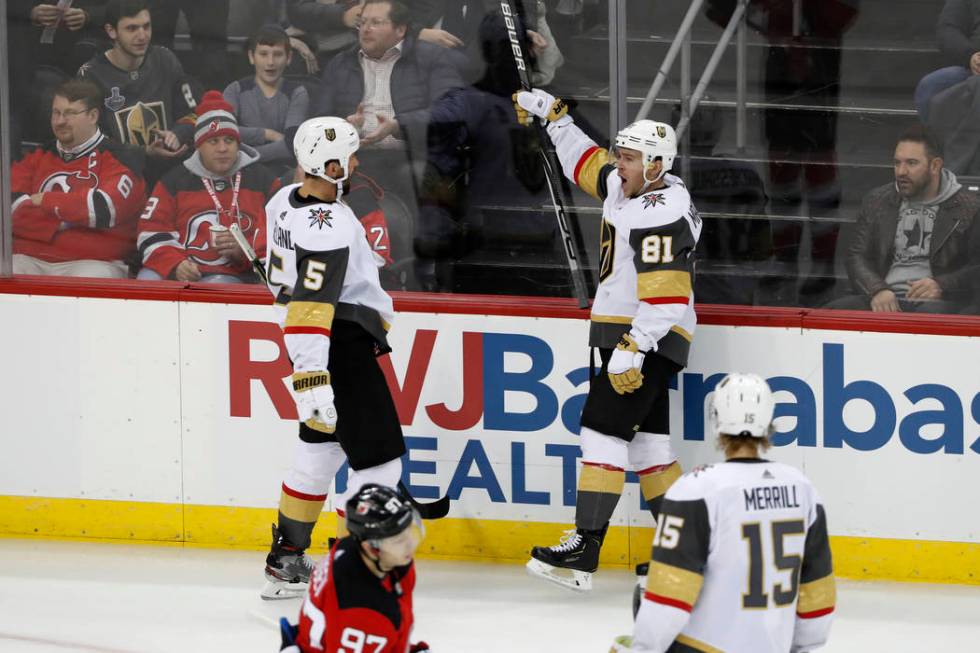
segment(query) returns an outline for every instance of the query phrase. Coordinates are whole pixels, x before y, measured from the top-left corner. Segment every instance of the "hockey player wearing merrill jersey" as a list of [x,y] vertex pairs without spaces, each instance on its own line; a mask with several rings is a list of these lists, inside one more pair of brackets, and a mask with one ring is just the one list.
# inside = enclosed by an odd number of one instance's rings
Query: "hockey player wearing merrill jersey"
[[412,644],[410,639],[414,624],[412,600],[415,583],[414,555],[424,535],[421,519],[408,500],[394,489],[375,484],[367,484],[360,488],[346,504],[346,523],[349,535],[338,540],[325,558],[315,569],[301,610],[298,628],[282,620],[283,650],[287,653],[312,653],[316,651],[374,651],[386,653],[422,653],[430,648],[423,642]]
[[769,448],[775,400],[765,380],[753,374],[729,374],[716,386],[710,405],[710,423],[727,460],[686,473],[668,490],[659,515],[646,589],[637,615],[633,637],[618,637],[610,652],[679,653],[689,652],[770,653],[805,652],[821,647],[827,640],[837,597],[824,508],[814,487],[797,468],[759,458]]
[[563,102],[538,89],[515,94],[518,116],[523,123],[531,114],[547,121],[547,130],[566,176],[603,204],[599,282],[591,313],[590,346],[600,351],[601,373],[592,378],[581,420],[582,465],[576,500],[575,528],[558,545],[533,548],[528,566],[530,572],[577,590],[591,589],[591,573],[597,569],[602,542],[623,489],[626,468],[639,474],[642,493],[655,518],[665,492],[681,472],[669,439],[668,380],[685,366],[696,322],[692,284],[694,250],[703,224],[681,179],[667,173],[676,155],[676,137],[671,126],[648,120],[635,122],[618,133],[612,153],[600,148],[574,124]]
[[[305,173],[304,183],[284,187],[267,203],[267,265],[270,288],[276,297],[275,306],[294,373],[292,377],[300,423],[293,463],[282,485],[278,525],[273,527],[273,546],[267,558],[264,599],[288,598],[304,591],[313,565],[305,554],[334,475],[346,459],[350,463],[349,493],[369,482],[395,487],[401,477],[401,460],[406,448],[396,408],[376,357],[389,351],[386,333],[393,318],[392,300],[379,283],[379,268],[385,260],[371,249],[362,225],[342,197],[349,190],[350,176],[357,167],[358,131],[341,118],[321,117],[304,121],[294,138],[294,152]],[[334,504],[343,506],[343,495]]]

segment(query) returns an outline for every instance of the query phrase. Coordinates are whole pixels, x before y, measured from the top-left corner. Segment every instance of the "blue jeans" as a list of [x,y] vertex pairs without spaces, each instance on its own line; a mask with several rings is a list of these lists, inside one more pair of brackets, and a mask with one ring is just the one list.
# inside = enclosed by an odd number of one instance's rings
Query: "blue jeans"
[[927,123],[929,102],[936,94],[968,79],[972,73],[968,68],[960,66],[951,66],[936,70],[928,74],[920,80],[916,87],[914,95],[914,105],[922,122]]

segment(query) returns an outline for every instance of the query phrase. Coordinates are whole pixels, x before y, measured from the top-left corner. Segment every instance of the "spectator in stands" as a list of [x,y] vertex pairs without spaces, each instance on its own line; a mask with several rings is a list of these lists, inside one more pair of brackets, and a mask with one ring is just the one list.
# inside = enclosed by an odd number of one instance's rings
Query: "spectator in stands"
[[176,56],[168,48],[151,45],[152,30],[151,17],[146,0],[109,0],[105,9],[105,30],[114,45],[111,49],[94,57],[79,70],[79,77],[95,80],[104,90],[104,106],[109,109],[102,117],[102,130],[120,142],[144,147],[148,155],[157,159],[175,159],[182,156],[193,141],[195,97],[192,86]]
[[56,89],[50,115],[55,141],[32,152],[11,167],[13,242],[13,271],[18,274],[31,274],[115,278],[126,278],[128,271],[125,261],[134,250],[136,220],[145,200],[145,187],[142,177],[142,151],[115,143],[98,129],[102,98],[101,89],[87,80],[69,80]]
[[233,283],[255,281],[250,266],[227,229],[236,223],[257,251],[265,252],[265,204],[280,186],[278,179],[266,168],[257,162],[258,156],[250,146],[241,145],[238,125],[230,106],[218,91],[208,91],[198,106],[195,133],[196,152],[180,166],[170,171],[155,187],[140,221],[137,245],[143,266],[137,278],[150,280],[171,279],[186,282],[210,282]]
[[829,308],[860,310],[932,313],[957,313],[974,301],[980,278],[980,197],[962,188],[952,173],[944,168],[940,149],[934,138],[920,127],[901,135],[895,150],[894,163],[895,181],[875,189],[864,198],[846,261],[850,280],[860,294],[841,298],[830,303]]
[[254,75],[231,83],[224,91],[224,97],[232,107],[238,121],[242,142],[255,147],[262,163],[270,167],[278,174],[295,165],[292,149],[292,137],[296,129],[307,117],[309,110],[309,97],[305,86],[284,79],[284,73],[292,57],[290,38],[283,28],[276,25],[262,27],[250,40],[248,46],[248,58],[254,69]]
[[[479,34],[484,74],[474,85],[449,91],[432,108],[428,134],[428,159],[419,194],[419,211],[414,239],[417,279],[427,291],[449,291],[457,287],[453,269],[455,261],[479,248],[488,237],[511,245],[552,244],[554,232],[554,216],[541,214],[536,208],[549,199],[539,152],[538,132],[514,121],[512,93],[520,84],[511,49],[511,41],[500,11],[483,14]],[[528,207],[527,211],[500,211],[486,207],[500,204],[501,197],[509,207]]]
[[149,6],[154,22],[156,43],[175,52],[175,37],[179,13],[183,13],[188,26],[192,52],[186,59],[188,72],[196,77],[207,88],[219,88],[226,83],[228,25],[230,0],[149,0]]
[[362,148],[357,152],[363,171],[378,181],[386,191],[393,192],[411,206],[415,205],[414,163],[421,165],[425,163],[426,133],[432,105],[451,89],[464,86],[458,72],[445,55],[445,48],[406,36],[411,20],[409,10],[399,0],[366,0],[359,19],[358,44],[334,57],[324,69],[322,76],[322,90],[315,103],[314,114],[343,116],[360,130]]
[[917,85],[914,96],[915,107],[923,123],[928,122],[930,100],[938,93],[968,79],[973,75],[980,74],[980,4],[971,0],[946,0],[937,22],[936,31],[940,49],[946,66],[928,74]]

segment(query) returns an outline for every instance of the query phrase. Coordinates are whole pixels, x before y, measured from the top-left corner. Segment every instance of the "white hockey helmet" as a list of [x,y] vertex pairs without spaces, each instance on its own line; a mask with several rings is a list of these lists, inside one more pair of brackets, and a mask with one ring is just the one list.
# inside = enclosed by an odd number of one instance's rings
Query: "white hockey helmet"
[[618,132],[615,142],[616,147],[636,150],[642,153],[643,157],[644,176],[646,168],[658,158],[662,159],[663,165],[661,176],[671,169],[677,153],[677,139],[674,129],[668,124],[651,120],[645,119],[634,122]]
[[737,436],[744,435],[760,438],[768,436],[771,432],[770,426],[773,419],[775,404],[773,394],[767,382],[758,375],[743,373],[731,373],[724,377],[715,388],[710,406],[709,421],[716,436],[722,434]]
[[[357,130],[347,121],[337,117],[323,116],[309,119],[302,123],[295,134],[293,147],[298,164],[308,174],[319,177],[339,185],[349,177],[349,158],[358,150],[360,141]],[[334,179],[326,175],[327,162],[337,160],[344,171],[343,177]]]

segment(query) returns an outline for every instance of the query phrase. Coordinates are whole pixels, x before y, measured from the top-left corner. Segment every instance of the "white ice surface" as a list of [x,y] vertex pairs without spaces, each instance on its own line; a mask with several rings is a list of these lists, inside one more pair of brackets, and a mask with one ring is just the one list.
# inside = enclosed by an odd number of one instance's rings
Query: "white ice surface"
[[[135,652],[270,653],[278,650],[278,635],[273,624],[283,614],[295,621],[300,601],[264,602],[258,597],[265,555],[258,552],[28,540],[0,540],[0,653],[63,653],[67,651]],[[527,576],[520,565],[467,563],[421,560],[416,595],[416,636],[429,642],[435,653],[606,652],[613,636],[631,631],[630,597],[634,577],[623,569],[602,570],[594,579],[594,591],[583,596]],[[980,651],[980,587],[840,581],[837,616],[827,653]]]

